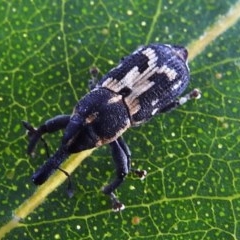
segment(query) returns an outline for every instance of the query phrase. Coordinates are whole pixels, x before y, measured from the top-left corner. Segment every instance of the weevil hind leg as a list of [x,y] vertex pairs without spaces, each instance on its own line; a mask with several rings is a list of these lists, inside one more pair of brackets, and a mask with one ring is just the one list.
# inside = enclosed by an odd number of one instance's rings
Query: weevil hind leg
[[42,139],[42,135],[46,133],[50,133],[66,128],[67,125],[70,119],[70,115],[59,115],[46,121],[44,124],[37,128],[32,127],[31,124],[25,121],[22,122],[24,127],[27,129],[27,133],[29,138],[29,145],[28,143],[27,153],[31,155],[33,152],[36,146],[37,142],[41,139]]
[[117,141],[124,152],[127,158],[127,162],[128,170],[131,170],[131,152],[128,146],[124,140],[123,137],[119,137],[117,140]]
[[159,113],[163,113],[171,111],[182,105],[183,105],[190,100],[194,99],[198,99],[201,98],[201,91],[198,89],[193,89],[193,90],[185,95],[174,101],[170,103],[170,104],[160,111],[159,112]]
[[103,193],[110,196],[112,203],[113,207],[113,211],[118,211],[123,210],[125,206],[118,200],[114,193],[115,190],[121,185],[125,178],[125,177],[129,172],[129,160],[127,155],[121,145],[121,140],[120,142],[118,138],[117,140],[109,144],[110,145],[113,159],[116,169],[116,178],[109,184],[102,189]]

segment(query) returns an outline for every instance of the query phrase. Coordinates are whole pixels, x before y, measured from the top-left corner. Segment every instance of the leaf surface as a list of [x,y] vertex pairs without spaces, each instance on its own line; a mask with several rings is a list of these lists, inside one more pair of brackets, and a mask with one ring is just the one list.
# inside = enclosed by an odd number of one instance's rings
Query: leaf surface
[[[7,1],[1,0],[0,7],[0,146],[0,228],[0,238],[5,239],[119,239],[174,240],[178,239],[231,240],[240,239],[240,152],[240,57],[239,36],[240,26],[237,13],[233,11],[239,9],[239,1],[228,0],[196,1],[143,1],[87,1],[83,0],[69,1]],[[30,159],[26,154],[27,141],[21,121],[26,120],[37,126],[53,116],[60,114],[70,114],[78,99],[88,92],[89,68],[96,65],[103,75],[118,63],[120,59],[140,46],[152,42],[160,42],[189,46],[191,81],[188,91],[196,87],[202,90],[202,98],[197,101],[192,101],[177,110],[153,119],[147,124],[138,128],[130,129],[124,136],[132,152],[133,167],[147,170],[148,176],[143,182],[130,175],[116,193],[127,208],[120,213],[112,213],[109,199],[99,190],[115,176],[108,146],[95,150],[72,175],[75,192],[74,198],[68,199],[66,192],[66,183],[55,190],[46,198],[39,194],[35,193],[44,203],[34,210],[35,206],[19,224],[17,218],[22,209],[21,204],[30,205],[36,188],[31,182],[31,175],[46,159],[45,146],[39,144],[35,158]],[[52,153],[60,142],[62,132],[45,136]],[[12,218],[18,225],[3,237],[4,228]]]

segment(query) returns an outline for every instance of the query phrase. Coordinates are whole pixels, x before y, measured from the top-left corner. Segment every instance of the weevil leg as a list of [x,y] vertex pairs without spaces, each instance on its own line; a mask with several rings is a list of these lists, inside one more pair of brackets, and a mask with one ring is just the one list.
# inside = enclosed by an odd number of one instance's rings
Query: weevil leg
[[183,96],[171,103],[159,112],[163,113],[166,112],[173,110],[178,107],[184,104],[190,100],[193,99],[199,99],[201,96],[201,91],[198,89],[193,89],[192,91]]
[[88,86],[90,90],[94,89],[94,87],[95,87],[98,80],[99,69],[96,67],[92,67],[89,72],[90,72],[91,78],[89,81]]
[[55,117],[48,120],[42,125],[38,128],[35,128],[31,126],[31,124],[25,121],[23,121],[23,126],[27,129],[29,138],[29,144],[27,149],[27,153],[30,154],[32,154],[37,143],[42,137],[42,135],[46,133],[50,133],[66,128],[67,125],[70,119],[70,115],[59,115]]
[[123,137],[119,137],[117,140],[117,141],[124,152],[127,158],[127,166],[130,171],[131,168],[131,152],[128,146],[124,140]]
[[131,152],[128,146],[122,137],[119,137],[117,140],[121,147],[125,153],[127,157],[128,161],[128,167],[129,171],[133,172],[136,175],[142,180],[146,177],[147,173],[147,171],[146,170],[142,170],[136,169],[131,168]]
[[110,196],[113,206],[113,211],[119,211],[124,209],[124,205],[120,202],[119,201],[113,192],[114,192],[124,180],[125,176],[129,173],[129,161],[127,156],[121,145],[118,140],[115,141],[109,144],[111,148],[113,160],[115,164],[116,170],[116,178],[109,184],[102,189],[103,193]]

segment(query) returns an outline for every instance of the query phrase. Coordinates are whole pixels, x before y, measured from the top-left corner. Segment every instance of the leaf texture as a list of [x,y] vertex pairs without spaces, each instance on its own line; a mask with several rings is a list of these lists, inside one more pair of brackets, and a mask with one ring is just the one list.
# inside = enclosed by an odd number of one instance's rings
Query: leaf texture
[[[239,16],[240,2],[231,0],[191,1],[161,0],[155,1],[100,1],[70,0],[20,1],[10,1],[0,0],[0,7],[0,161],[0,239],[72,239],[116,239],[203,240],[235,240],[240,239],[240,114],[240,77]],[[110,181],[115,175],[108,146],[95,150],[72,175],[75,192],[74,198],[68,199],[66,192],[66,183],[57,188],[46,198],[41,195],[31,182],[31,174],[47,159],[43,144],[39,144],[35,158],[30,159],[26,154],[27,141],[21,121],[26,120],[37,126],[53,116],[60,114],[70,114],[78,99],[88,92],[89,68],[96,65],[103,75],[118,63],[120,59],[141,45],[153,42],[160,42],[188,46],[190,59],[191,81],[188,90],[198,87],[202,92],[202,99],[190,102],[177,110],[153,119],[147,124],[138,128],[130,129],[124,136],[132,152],[133,167],[147,170],[148,174],[144,181],[140,181],[130,175],[116,193],[127,208],[120,213],[112,213],[109,199],[101,193],[101,187]],[[61,141],[61,133],[45,136],[52,153]],[[31,195],[37,195],[43,204],[34,206],[28,213],[23,207],[33,204]],[[79,164],[70,161],[64,166],[74,168]],[[14,221],[14,227],[7,225],[9,221]],[[55,177],[52,181],[58,181],[59,177]],[[47,189],[49,185],[42,187]]]

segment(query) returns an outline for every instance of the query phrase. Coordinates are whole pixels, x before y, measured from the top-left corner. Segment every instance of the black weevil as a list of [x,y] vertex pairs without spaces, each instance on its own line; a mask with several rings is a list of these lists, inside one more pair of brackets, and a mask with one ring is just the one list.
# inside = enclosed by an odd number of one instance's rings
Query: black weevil
[[[45,182],[56,169],[60,169],[60,164],[72,154],[103,145],[108,143],[111,149],[112,155],[116,168],[116,177],[113,182],[103,188],[103,192],[111,197],[113,205],[113,210],[117,211],[122,210],[125,206],[115,197],[114,191],[123,181],[126,175],[130,172],[131,168],[130,160],[131,152],[121,136],[128,128],[142,124],[146,122],[157,114],[164,113],[173,109],[193,98],[197,99],[201,95],[199,90],[195,89],[189,93],[182,97],[178,98],[186,88],[190,79],[187,61],[188,52],[184,47],[166,44],[151,44],[139,48],[131,54],[120,61],[119,65],[110,71],[95,85],[91,84],[91,91],[82,98],[79,101],[75,107],[72,115],[59,115],[48,120],[37,129],[33,128],[28,122],[22,122],[28,131],[29,138],[28,153],[32,154],[37,143],[41,139],[43,134],[51,133],[64,128],[64,132],[61,143],[57,151],[33,174],[32,179],[35,184],[39,185]],[[142,179],[146,174],[146,171],[134,170]],[[95,68],[92,73],[96,79],[97,72]]]

